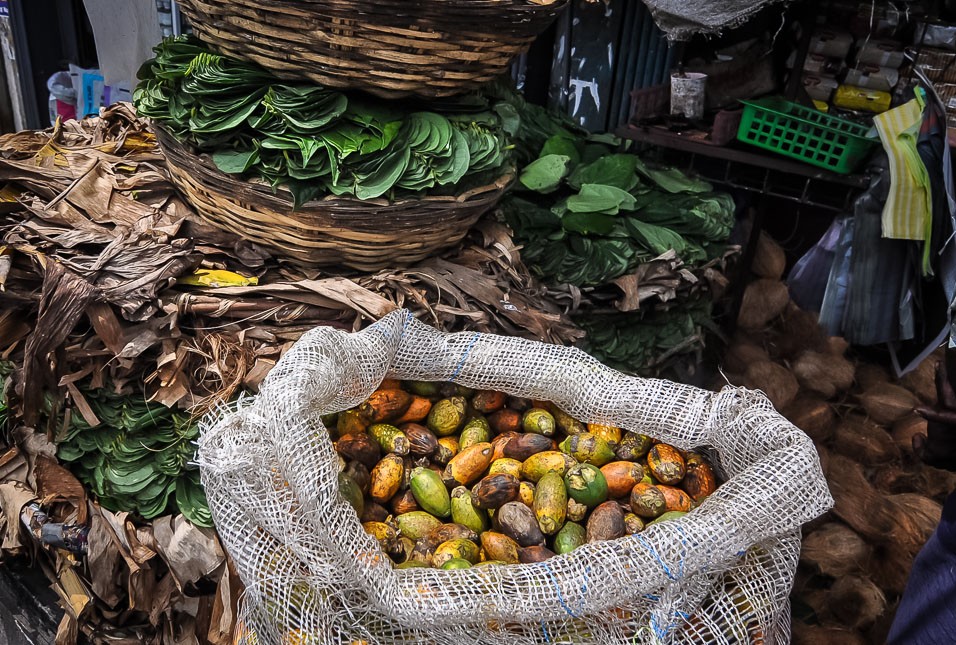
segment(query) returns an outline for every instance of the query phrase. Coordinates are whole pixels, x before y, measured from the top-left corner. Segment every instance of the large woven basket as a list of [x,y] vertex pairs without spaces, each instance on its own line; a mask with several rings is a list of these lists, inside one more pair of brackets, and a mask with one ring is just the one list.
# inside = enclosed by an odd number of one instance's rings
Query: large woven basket
[[529,0],[180,0],[181,9],[188,17],[197,36],[220,52],[257,63],[283,79],[307,79],[329,87],[363,90],[382,97],[419,96],[429,98],[449,96],[468,91],[501,75],[515,56],[525,51],[539,34],[549,26],[569,0],[555,0],[550,4],[537,4]]
[[172,182],[205,221],[272,250],[281,258],[304,267],[346,267],[365,272],[409,265],[459,243],[481,216],[495,207],[515,176],[511,171],[492,184],[475,188],[456,196],[438,196],[396,201],[332,197],[308,202],[295,210],[291,194],[285,191],[274,193],[269,186],[239,180],[220,171],[206,155],[198,156],[161,127],[153,125],[158,141],[165,155]]

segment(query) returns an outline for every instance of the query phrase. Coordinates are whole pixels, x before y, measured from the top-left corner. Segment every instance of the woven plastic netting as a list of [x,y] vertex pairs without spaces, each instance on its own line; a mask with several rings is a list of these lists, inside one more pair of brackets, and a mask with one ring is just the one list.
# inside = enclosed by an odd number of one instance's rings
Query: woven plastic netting
[[[628,377],[571,348],[476,333],[444,334],[417,321],[407,312],[399,310],[358,334],[319,327],[305,335],[274,368],[257,396],[204,420],[199,450],[202,478],[217,527],[248,589],[242,603],[240,643],[338,644],[367,643],[501,644],[530,643],[781,643],[789,641],[789,594],[799,555],[800,526],[833,506],[814,446],[808,437],[775,412],[763,394],[731,387],[718,394],[666,381]],[[725,483],[696,510],[680,519],[655,525],[634,536],[588,545],[543,563],[458,570],[395,569],[338,491],[339,460],[319,416],[357,406],[386,378],[456,382],[472,388],[493,389],[528,398],[550,400],[582,421],[622,426],[686,449],[709,446]]]

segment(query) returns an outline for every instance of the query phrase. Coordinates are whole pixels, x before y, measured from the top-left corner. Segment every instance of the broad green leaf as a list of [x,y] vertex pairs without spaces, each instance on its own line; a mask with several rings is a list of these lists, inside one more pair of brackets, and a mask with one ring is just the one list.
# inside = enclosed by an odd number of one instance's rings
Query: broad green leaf
[[590,212],[572,212],[565,215],[562,219],[562,224],[566,230],[587,235],[606,235],[612,230],[615,224],[615,219],[611,216]]
[[549,193],[557,189],[561,182],[568,173],[571,161],[570,157],[563,155],[547,155],[541,157],[524,168],[520,177],[520,183],[530,190],[542,193]]
[[675,168],[652,168],[637,159],[636,170],[666,191],[675,194],[684,192],[693,193],[704,193],[713,191],[713,187],[707,182],[689,177]]
[[553,154],[568,156],[573,166],[581,162],[581,155],[578,146],[578,142],[574,139],[564,134],[559,134],[549,138],[545,143],[539,156],[545,156]]
[[239,151],[233,150],[224,150],[213,153],[212,157],[213,161],[220,170],[229,174],[242,174],[248,171],[258,160],[259,155],[258,150]]
[[568,183],[572,188],[579,189],[586,184],[601,184],[615,187],[625,191],[631,191],[639,182],[636,173],[636,169],[639,163],[638,157],[630,154],[612,154],[600,158],[593,162],[579,166],[569,178]]
[[584,184],[578,194],[567,198],[567,209],[574,213],[605,213],[609,215],[617,214],[621,210],[633,210],[635,199],[631,194],[614,186],[598,184]]

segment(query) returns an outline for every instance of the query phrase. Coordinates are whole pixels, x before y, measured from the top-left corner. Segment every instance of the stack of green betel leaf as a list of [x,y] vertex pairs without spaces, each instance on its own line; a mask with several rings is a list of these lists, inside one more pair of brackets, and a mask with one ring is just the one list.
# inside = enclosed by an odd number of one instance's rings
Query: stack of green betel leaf
[[566,131],[552,136],[545,142],[538,157],[521,170],[520,181],[523,189],[501,205],[518,242],[524,245],[523,258],[547,281],[584,286],[603,285],[671,249],[688,265],[701,264],[722,254],[734,222],[734,204],[730,195],[713,192],[711,185],[670,168],[655,168],[634,154],[615,151],[619,143],[611,136],[576,137]]
[[297,205],[326,194],[367,199],[428,193],[451,194],[499,175],[510,159],[504,121],[490,101],[475,94],[425,106],[385,101],[357,94],[348,94],[310,84],[281,81],[255,65],[213,53],[196,41],[181,38],[166,41],[155,49],[156,57],[143,66],[133,100],[140,115],[149,117],[198,152],[209,153],[218,167],[226,173],[262,179],[274,187],[285,186],[294,195]]
[[114,512],[136,512],[145,519],[152,519],[177,508],[185,517],[198,526],[212,527],[212,519],[199,478],[199,470],[189,462],[195,457],[195,441],[199,435],[198,426],[190,414],[175,412],[164,406],[146,403],[141,394],[125,397],[103,389],[83,392],[92,414],[101,422],[92,426],[82,415],[75,413],[57,423],[61,433],[56,438],[58,458],[69,464],[74,474],[95,493],[100,504]]

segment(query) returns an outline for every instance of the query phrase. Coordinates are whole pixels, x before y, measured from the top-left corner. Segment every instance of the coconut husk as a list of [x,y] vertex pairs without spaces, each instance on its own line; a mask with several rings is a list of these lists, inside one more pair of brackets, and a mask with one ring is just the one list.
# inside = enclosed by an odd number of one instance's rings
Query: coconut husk
[[859,633],[839,627],[831,627],[807,624],[796,620],[792,626],[792,645],[867,645],[866,640]]
[[746,286],[738,318],[738,325],[745,330],[756,330],[763,329],[772,320],[778,317],[785,309],[790,301],[788,289],[785,284],[777,280],[759,279]]
[[844,356],[849,348],[849,342],[841,337],[834,336],[827,339],[827,352],[839,356]]
[[864,572],[872,555],[872,548],[854,531],[841,522],[828,522],[804,538],[800,558],[801,563],[822,574],[836,578]]
[[956,473],[940,469],[934,468],[921,462],[917,465],[919,476],[919,483],[915,492],[918,492],[927,497],[942,504],[948,496],[956,489]]
[[900,453],[895,441],[884,429],[867,419],[855,414],[847,416],[835,429],[831,444],[833,450],[866,466],[872,466],[899,461]]
[[745,373],[750,364],[771,360],[768,352],[761,345],[745,340],[739,340],[735,339],[734,343],[730,345],[724,355],[723,366],[728,371],[740,374]]
[[819,324],[819,319],[816,313],[804,311],[791,302],[786,306],[785,310],[778,323],[775,324],[770,346],[772,355],[778,359],[791,360],[806,350],[812,351],[825,352],[829,349],[828,338]]
[[902,594],[906,587],[915,555],[908,550],[893,544],[888,543],[879,545],[874,548],[873,558],[869,570],[869,574],[874,582],[884,593],[892,596]]
[[896,464],[888,464],[876,470],[871,477],[871,481],[876,488],[888,494],[922,492],[925,482],[919,471],[907,470]]
[[891,379],[888,371],[881,366],[870,363],[859,363],[856,367],[855,379],[857,384],[861,389],[866,390],[881,384],[890,383]]
[[913,493],[904,493],[890,496],[889,501],[897,507],[897,525],[893,532],[893,540],[901,546],[910,550],[915,555],[922,547],[939,525],[942,513],[942,505],[937,502],[922,495]]
[[813,439],[815,443],[822,443],[828,440],[832,435],[836,417],[834,410],[827,402],[817,396],[800,393],[782,413],[787,419]]
[[888,544],[891,539],[890,534],[898,524],[897,516],[898,512],[897,506],[891,502],[869,482],[863,471],[863,467],[857,462],[845,456],[831,453],[828,462],[827,478],[835,503],[832,513],[860,535],[870,545]]
[[883,591],[868,577],[849,575],[837,579],[831,588],[828,595],[829,602],[828,607],[833,616],[841,623],[853,629],[866,629],[872,626],[877,620],[886,611],[887,601]]
[[886,501],[893,512],[892,525],[887,532],[886,537],[875,549],[870,571],[874,582],[887,593],[900,594],[905,588],[913,561],[939,523],[942,511],[942,505],[922,495],[909,493],[889,496]]
[[762,390],[778,410],[786,408],[795,398],[799,390],[799,386],[796,379],[791,372],[781,365],[768,361],[763,361],[750,364],[746,372],[744,382],[747,388]]
[[889,383],[879,383],[865,389],[859,396],[859,401],[868,415],[878,424],[889,426],[912,413],[919,402],[914,394],[900,386]]
[[926,420],[915,414],[910,414],[897,421],[892,427],[891,434],[901,453],[906,456],[914,456],[912,438],[918,434],[926,435],[927,429],[927,424]]
[[937,366],[940,360],[934,356],[930,356],[912,371],[903,376],[900,380],[900,385],[904,387],[913,393],[922,401],[930,406],[936,406],[938,399],[935,379]]
[[774,280],[781,280],[786,269],[786,255],[782,247],[771,237],[762,231],[758,238],[751,267],[752,272],[759,277]]
[[825,398],[830,399],[849,390],[853,383],[855,374],[855,368],[852,363],[841,356],[832,354],[812,351],[807,351],[802,353],[792,366],[791,370],[796,377],[801,387],[805,390],[819,394]]

